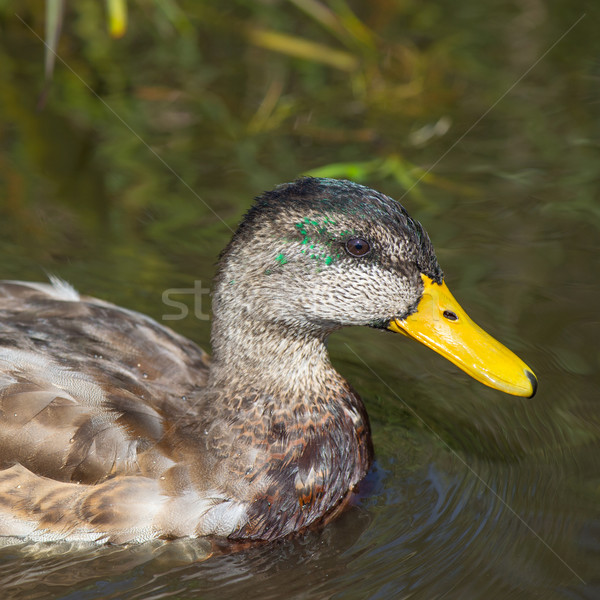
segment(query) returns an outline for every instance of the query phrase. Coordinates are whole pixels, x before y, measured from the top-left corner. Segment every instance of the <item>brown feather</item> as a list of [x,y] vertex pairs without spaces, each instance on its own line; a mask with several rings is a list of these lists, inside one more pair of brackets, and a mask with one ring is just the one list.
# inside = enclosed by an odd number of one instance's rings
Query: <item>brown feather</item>
[[[425,232],[397,203],[377,192],[345,181],[304,179],[259,197],[221,257],[213,298],[212,360],[195,344],[145,316],[78,293],[61,280],[52,279],[52,285],[0,282],[0,535],[39,540],[62,539],[122,543],[153,538],[214,535],[236,540],[277,539],[330,519],[345,507],[373,460],[368,416],[359,397],[332,367],[325,349],[328,335],[345,325],[377,325],[410,311],[422,296],[421,272],[440,282],[442,275]],[[363,259],[350,258],[343,248],[348,232],[368,238],[376,250]],[[306,253],[308,239],[315,253]]]

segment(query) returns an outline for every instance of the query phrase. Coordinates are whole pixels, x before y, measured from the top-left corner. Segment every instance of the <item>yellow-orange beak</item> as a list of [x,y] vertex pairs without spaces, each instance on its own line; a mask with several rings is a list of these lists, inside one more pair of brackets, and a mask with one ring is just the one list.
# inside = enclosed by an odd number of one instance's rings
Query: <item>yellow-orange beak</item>
[[393,319],[387,327],[392,331],[404,334],[419,341],[442,355],[477,380],[488,386],[517,396],[532,397],[537,389],[537,379],[529,367],[511,351],[493,338],[472,321],[451,294],[445,283],[438,284],[426,275],[422,275],[425,288],[416,312],[405,319]]

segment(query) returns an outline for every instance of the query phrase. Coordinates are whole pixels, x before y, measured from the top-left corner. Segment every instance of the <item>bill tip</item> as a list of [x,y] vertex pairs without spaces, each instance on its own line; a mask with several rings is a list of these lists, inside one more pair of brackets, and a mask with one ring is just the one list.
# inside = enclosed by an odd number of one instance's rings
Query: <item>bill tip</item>
[[532,398],[536,394],[538,386],[538,382],[536,376],[530,370],[526,370],[525,373],[531,384],[532,388],[532,392],[528,397],[528,398]]

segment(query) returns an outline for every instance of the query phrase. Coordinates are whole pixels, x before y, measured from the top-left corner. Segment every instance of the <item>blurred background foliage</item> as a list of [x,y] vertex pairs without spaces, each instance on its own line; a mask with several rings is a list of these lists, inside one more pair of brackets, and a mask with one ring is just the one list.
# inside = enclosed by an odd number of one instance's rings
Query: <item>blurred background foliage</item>
[[[214,254],[249,202],[249,195],[305,173],[352,178],[399,196],[410,193],[415,214],[438,216],[460,199],[485,197],[481,174],[534,190],[546,210],[600,224],[600,211],[596,195],[599,123],[588,97],[598,95],[599,63],[578,40],[597,25],[594,14],[586,15],[566,0],[527,0],[517,6],[504,0],[483,3],[320,0],[136,0],[80,0],[70,3],[54,0],[3,0],[0,4],[0,218],[4,243],[26,248],[24,257],[54,271],[62,264],[71,271],[79,258],[113,264],[123,278],[162,277],[193,250],[202,255]],[[544,198],[548,170],[578,188],[573,196]],[[577,32],[560,42],[561,52],[544,53],[577,21]],[[495,104],[534,63],[535,67],[503,101]],[[474,124],[479,132],[475,141],[467,135]],[[556,107],[570,104],[578,108],[557,112]]]

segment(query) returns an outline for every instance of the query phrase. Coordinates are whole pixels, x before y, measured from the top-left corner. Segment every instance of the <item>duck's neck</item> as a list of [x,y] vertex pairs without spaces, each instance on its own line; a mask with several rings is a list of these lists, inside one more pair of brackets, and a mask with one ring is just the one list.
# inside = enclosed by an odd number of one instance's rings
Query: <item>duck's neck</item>
[[361,400],[331,365],[325,345],[327,332],[293,324],[278,324],[265,318],[266,311],[250,310],[244,307],[244,299],[217,293],[213,305],[213,356],[206,393],[207,409],[200,426],[205,436],[193,435],[225,461],[235,448],[225,465],[229,472],[239,472],[243,483],[235,487],[234,495],[243,493],[248,519],[229,537],[245,539],[275,539],[301,529],[341,509],[368,470],[372,460],[372,448],[368,418]]
[[229,391],[258,390],[283,397],[309,397],[333,391],[332,386],[347,390],[346,382],[331,365],[326,347],[326,332],[291,327],[274,323],[254,320],[252,315],[227,311],[214,316],[212,332],[212,344],[213,354],[208,387],[226,387]]

